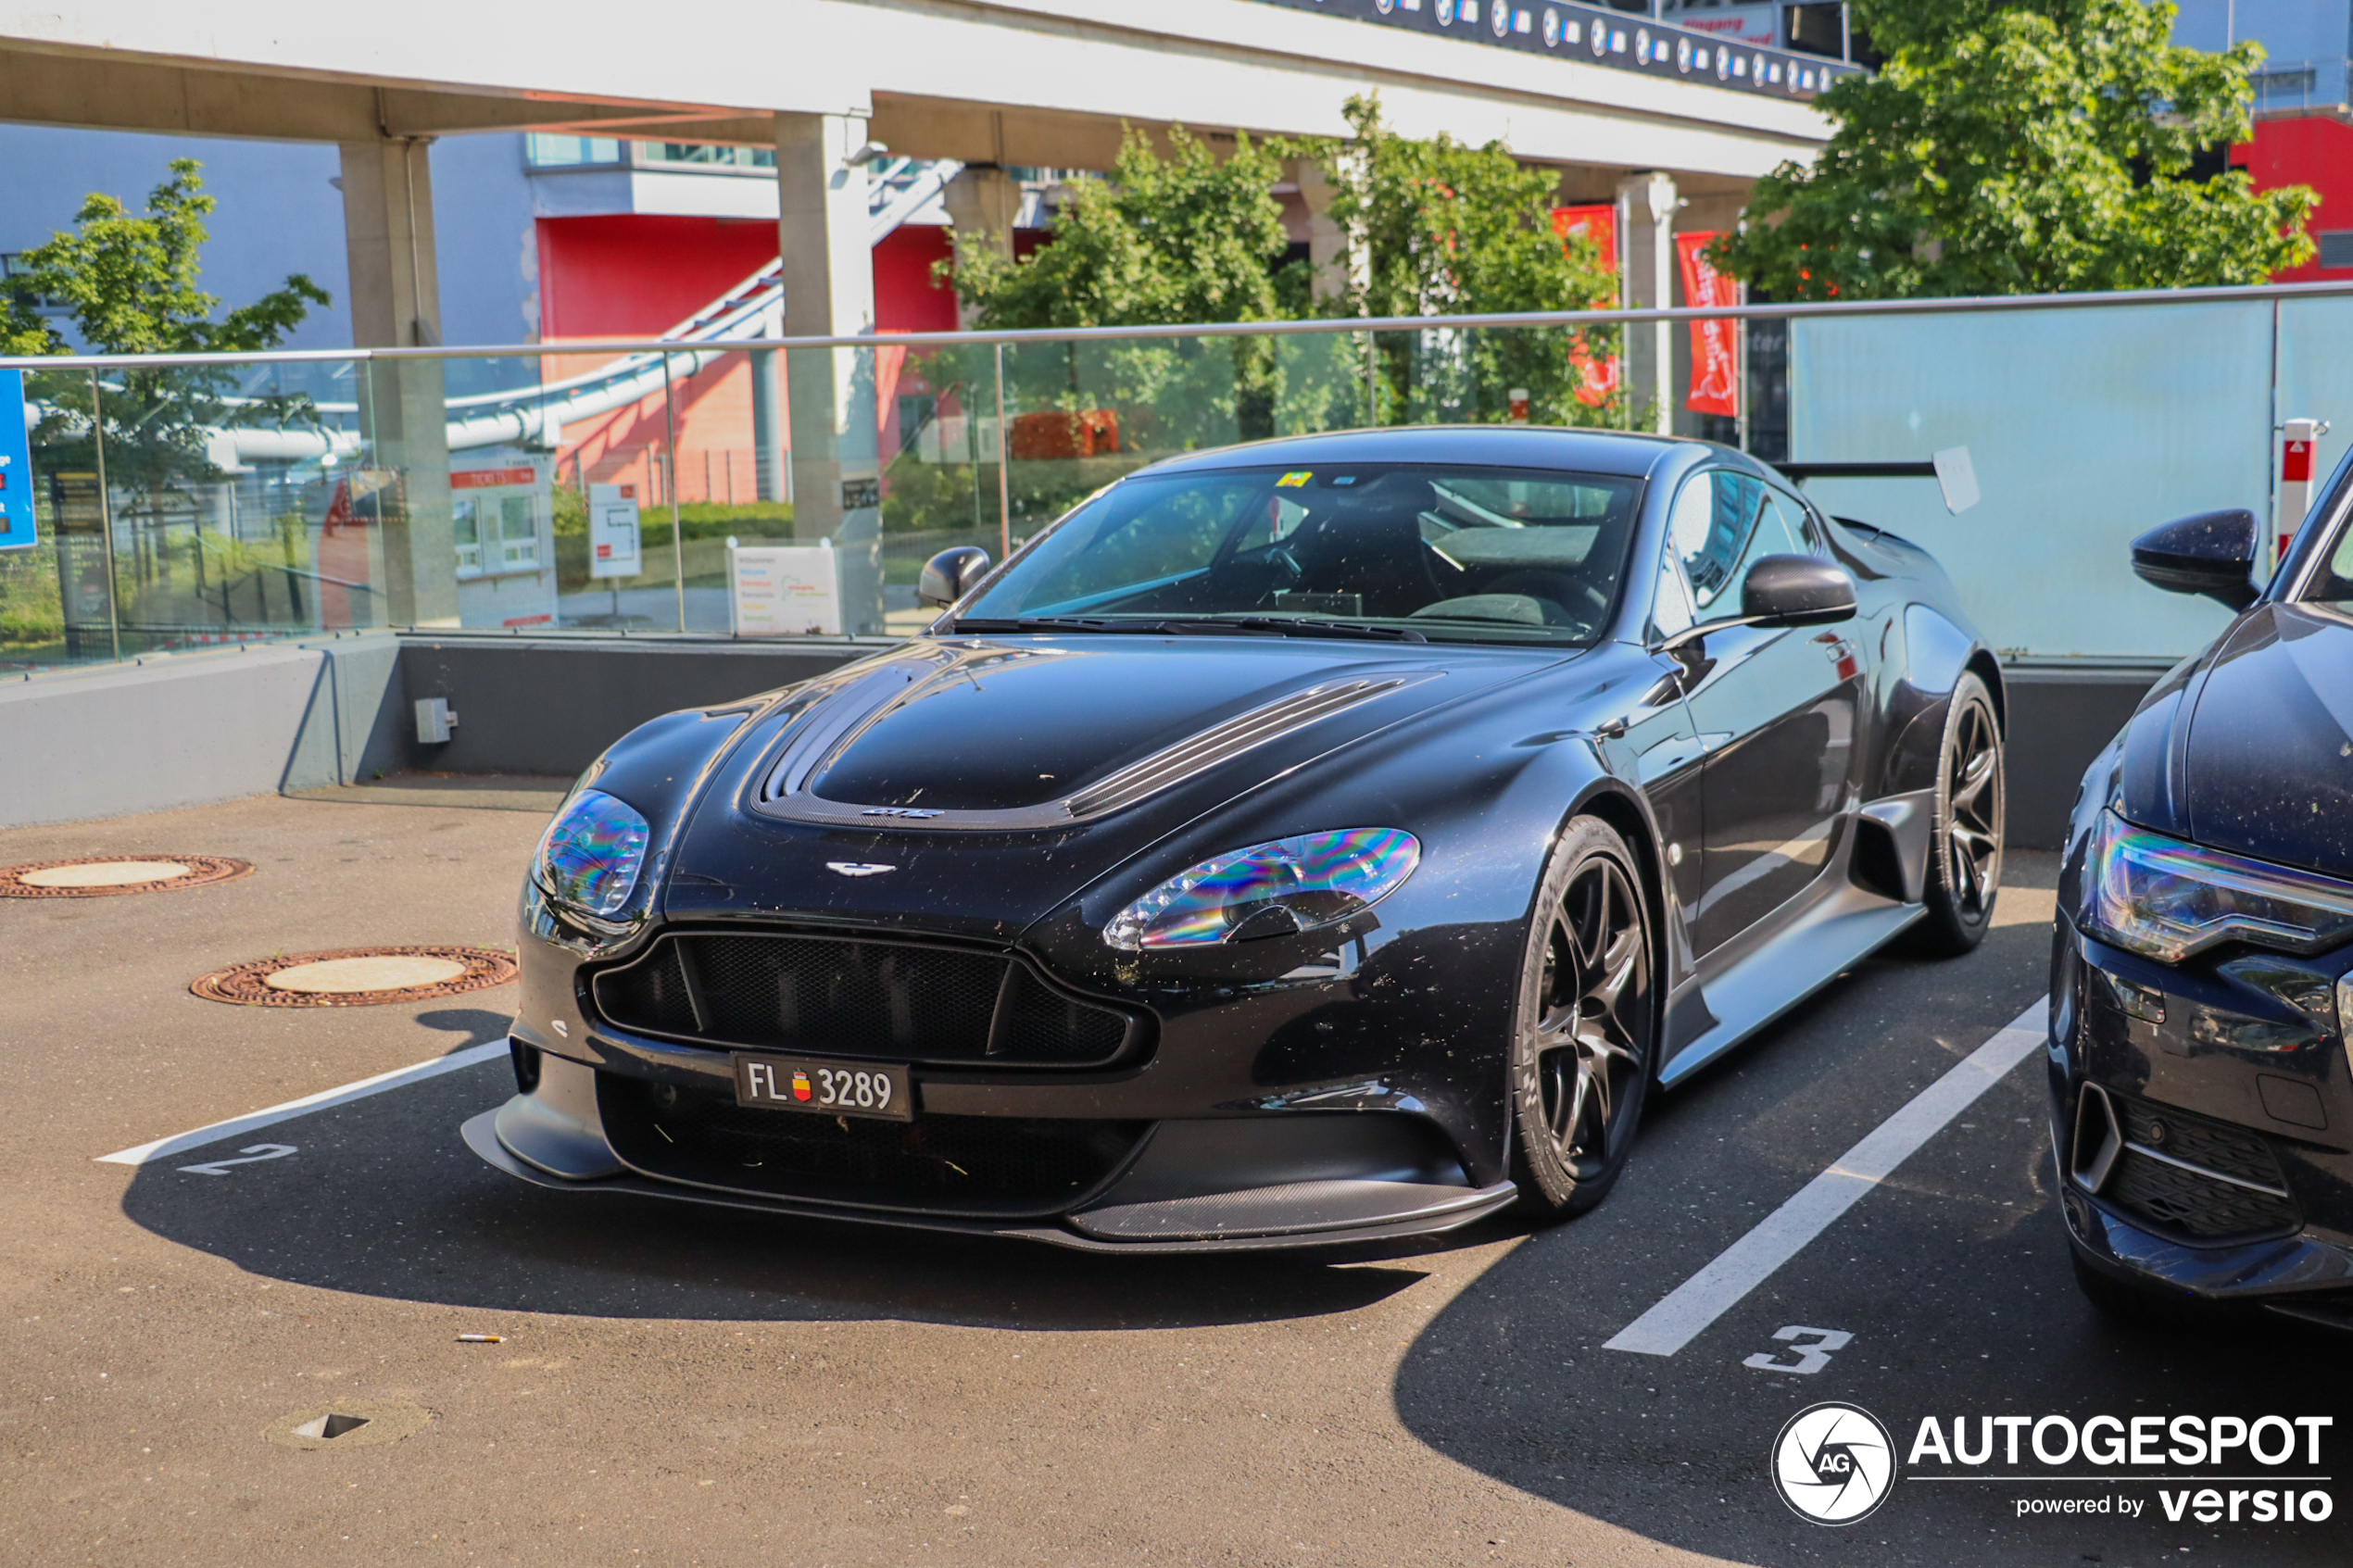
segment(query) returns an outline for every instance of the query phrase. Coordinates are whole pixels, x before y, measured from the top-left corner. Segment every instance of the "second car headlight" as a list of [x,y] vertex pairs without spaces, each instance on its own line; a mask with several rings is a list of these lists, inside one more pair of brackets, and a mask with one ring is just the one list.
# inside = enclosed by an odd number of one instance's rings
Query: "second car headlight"
[[2199,847],[2133,827],[2110,811],[2103,811],[2087,850],[2084,919],[2096,936],[2170,964],[2228,940],[2296,952],[2333,945],[2353,931],[2353,886],[2309,873]]
[[565,802],[543,836],[534,869],[547,897],[561,906],[597,918],[610,918],[624,909],[635,886],[651,833],[644,815],[617,797],[594,789],[583,789]]
[[1231,940],[1293,934],[1338,923],[1369,907],[1405,881],[1418,863],[1421,846],[1412,834],[1394,829],[1368,828],[1316,833],[1265,843],[1201,863],[1164,883],[1125,909],[1102,929],[1107,945],[1123,950],[1213,945]]

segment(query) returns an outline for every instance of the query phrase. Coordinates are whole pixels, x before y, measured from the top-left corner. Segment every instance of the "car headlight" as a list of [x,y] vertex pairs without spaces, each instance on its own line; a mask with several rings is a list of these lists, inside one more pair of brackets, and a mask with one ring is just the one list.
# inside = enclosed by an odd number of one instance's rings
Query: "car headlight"
[[625,907],[635,888],[651,834],[644,816],[621,799],[595,789],[577,791],[563,806],[547,830],[538,849],[535,868],[539,883],[551,899],[571,909],[601,918],[612,917]]
[[2120,947],[2171,963],[2221,943],[2234,940],[2283,950],[2309,951],[2334,944],[2353,931],[2353,886],[2327,878],[2184,843],[2132,826],[2110,811],[2103,811],[2087,851],[2084,917],[2095,935]]
[[1404,882],[1419,862],[1420,844],[1412,834],[1394,829],[1365,828],[1317,833],[1265,843],[1201,863],[1172,878],[1120,912],[1101,933],[1108,946],[1124,950],[1200,946],[1294,934],[1338,923],[1368,908]]

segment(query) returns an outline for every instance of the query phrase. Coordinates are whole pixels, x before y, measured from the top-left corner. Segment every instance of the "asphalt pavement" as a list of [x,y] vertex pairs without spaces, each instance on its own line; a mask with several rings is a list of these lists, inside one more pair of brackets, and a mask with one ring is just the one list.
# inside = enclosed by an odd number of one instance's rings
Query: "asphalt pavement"
[[[510,945],[516,880],[558,789],[553,781],[411,780],[107,822],[0,832],[0,866],[83,854],[208,853],[255,860],[254,877],[172,893],[0,902],[0,1044],[10,1158],[0,1169],[0,1563],[1028,1564],[2343,1563],[2347,1521],[2199,1524],[2189,1491],[2247,1464],[2156,1470],[1915,1461],[1921,1421],[2014,1417],[2329,1416],[2353,1427],[2353,1343],[2280,1322],[2163,1332],[2111,1324],[2077,1296],[2054,1207],[2040,1053],[2032,1052],[1672,1356],[1604,1349],[1607,1341],[1755,1228],[2044,995],[2054,863],[2016,855],[1993,935],[1968,960],[1867,961],[1770,1033],[1655,1106],[1629,1175],[1600,1211],[1549,1230],[1506,1222],[1382,1253],[1114,1258],[536,1189],[495,1173],[461,1147],[458,1124],[511,1092],[504,1061],[485,1060],[137,1166],[99,1156],[502,1038],[509,990],[403,1008],[233,1008],[188,994],[197,974],[252,958],[374,943]],[[1785,1507],[1768,1474],[1784,1424],[1828,1401],[1870,1411],[1902,1461],[1874,1512],[1831,1528]],[[288,1447],[290,1418],[333,1409],[378,1411],[382,1443]]]

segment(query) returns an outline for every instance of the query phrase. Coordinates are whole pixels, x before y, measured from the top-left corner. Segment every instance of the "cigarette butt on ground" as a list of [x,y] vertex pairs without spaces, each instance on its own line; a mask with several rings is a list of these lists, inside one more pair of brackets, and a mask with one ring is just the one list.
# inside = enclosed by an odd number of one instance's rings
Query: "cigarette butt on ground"
[[459,1343],[475,1343],[495,1344],[503,1342],[503,1336],[497,1335],[476,1334],[461,1334],[456,1337]]

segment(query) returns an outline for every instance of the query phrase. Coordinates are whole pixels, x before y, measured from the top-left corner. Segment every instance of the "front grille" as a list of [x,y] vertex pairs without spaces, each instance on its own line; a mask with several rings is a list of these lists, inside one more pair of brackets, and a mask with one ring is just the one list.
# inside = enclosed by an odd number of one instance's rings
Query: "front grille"
[[923,1062],[1075,1066],[1107,1060],[1126,1047],[1137,1025],[1127,1014],[1064,994],[1042,979],[1025,960],[999,954],[910,943],[799,935],[728,933],[666,935],[635,963],[598,974],[592,991],[603,1015],[624,1029],[701,1044]]
[[646,1173],[719,1187],[838,1202],[1009,1215],[1058,1213],[1097,1187],[1125,1161],[1150,1123],[923,1114],[907,1123],[740,1107],[728,1096],[600,1073],[599,1105],[606,1135],[623,1161]]
[[2285,1180],[2271,1146],[2259,1134],[2122,1095],[2111,1095],[2125,1143],[2101,1192],[2108,1200],[2172,1231],[2203,1239],[2292,1230],[2301,1223],[2299,1210],[2285,1193]]

